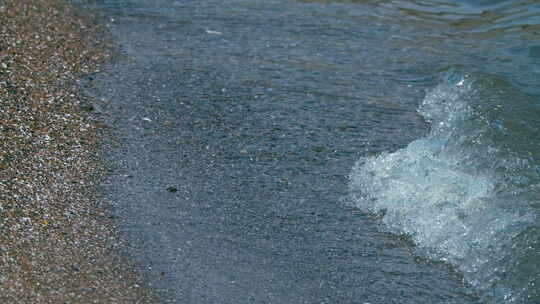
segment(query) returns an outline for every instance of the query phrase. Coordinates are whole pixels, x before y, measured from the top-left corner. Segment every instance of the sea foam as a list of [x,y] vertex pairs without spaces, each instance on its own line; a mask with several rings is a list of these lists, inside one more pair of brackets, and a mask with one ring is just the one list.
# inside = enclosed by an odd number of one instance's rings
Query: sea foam
[[390,232],[409,235],[416,245],[416,253],[434,259],[449,262],[461,271],[466,281],[478,291],[484,301],[490,303],[538,303],[537,282],[540,270],[525,266],[538,257],[537,209],[540,198],[540,127],[538,106],[535,101],[501,79],[487,75],[467,74],[452,71],[447,73],[443,83],[427,93],[418,111],[432,125],[428,135],[411,143],[407,147],[394,152],[360,159],[353,168],[350,177],[351,202],[357,207],[369,213],[382,215],[382,221]]

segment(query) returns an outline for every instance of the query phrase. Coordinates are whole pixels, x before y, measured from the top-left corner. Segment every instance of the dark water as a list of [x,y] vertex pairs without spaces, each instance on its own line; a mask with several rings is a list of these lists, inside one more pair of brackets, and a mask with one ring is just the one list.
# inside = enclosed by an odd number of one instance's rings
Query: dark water
[[248,1],[82,0],[74,2],[103,14],[122,56],[103,73],[83,81],[87,91],[97,97],[96,109],[117,131],[121,143],[109,146],[110,177],[105,187],[129,246],[129,254],[144,268],[147,279],[162,292],[164,301],[179,303],[540,303],[540,291],[536,285],[540,274],[537,215],[540,196],[540,110],[538,105],[540,62],[540,6],[533,1]]

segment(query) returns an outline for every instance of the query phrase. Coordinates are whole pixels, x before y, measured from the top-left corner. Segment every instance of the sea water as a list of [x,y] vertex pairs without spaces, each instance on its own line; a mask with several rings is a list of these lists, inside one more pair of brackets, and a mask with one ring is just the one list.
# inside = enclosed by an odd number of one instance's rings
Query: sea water
[[[433,4],[422,7],[414,5],[418,10],[410,10],[409,4],[401,3],[407,14],[399,16],[417,24],[434,23],[436,34],[463,46],[462,61],[471,65],[450,67],[442,73],[438,84],[427,90],[417,110],[430,126],[429,134],[410,143],[405,148],[360,158],[350,174],[351,203],[366,212],[379,215],[387,231],[409,236],[415,244],[415,254],[455,265],[469,283],[479,290],[483,301],[490,303],[540,303],[540,252],[538,218],[540,195],[540,101],[538,97],[538,67],[536,38],[528,38],[528,28],[538,28],[539,9],[537,3],[522,1],[456,1]],[[495,47],[482,54],[473,54],[484,44]],[[471,36],[478,40],[470,52],[464,51],[472,45]],[[484,59],[478,61],[470,59],[477,56]]]
[[427,136],[414,141],[405,148],[390,153],[384,152],[376,156],[362,158],[352,170],[350,186],[354,204],[367,212],[382,215],[382,220],[390,232],[409,235],[415,241],[417,254],[449,262],[457,266],[471,284],[483,291],[483,298],[499,302],[538,303],[540,294],[536,286],[540,277],[538,219],[540,192],[540,107],[536,100],[524,94],[508,83],[494,76],[475,73],[465,74],[451,69],[440,84],[428,92],[417,111],[430,122],[431,130]]
[[[103,115],[123,135],[123,145],[106,153],[117,164],[107,187],[123,232],[131,245],[130,254],[145,270],[146,277],[176,303],[539,303],[539,187],[540,6],[533,1],[431,0],[300,0],[76,0],[87,7],[101,9],[121,57],[101,77],[93,77],[87,86],[102,102]],[[176,193],[165,191],[172,186]]]

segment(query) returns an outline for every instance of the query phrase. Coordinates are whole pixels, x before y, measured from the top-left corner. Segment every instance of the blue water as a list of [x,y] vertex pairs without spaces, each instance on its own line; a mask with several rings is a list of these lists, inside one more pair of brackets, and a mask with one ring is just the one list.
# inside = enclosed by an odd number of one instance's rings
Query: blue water
[[414,141],[404,148],[362,158],[357,162],[350,175],[351,203],[366,212],[379,215],[385,231],[410,237],[415,245],[414,254],[454,264],[464,276],[465,280],[478,290],[481,301],[489,303],[539,303],[540,259],[538,225],[538,205],[540,197],[540,105],[538,95],[539,64],[537,50],[539,11],[538,4],[528,1],[461,1],[463,2],[399,4],[399,14],[393,6],[389,10],[382,5],[383,16],[397,16],[416,27],[433,26],[434,30],[423,35],[419,41],[436,39],[446,46],[459,49],[459,58],[442,73],[437,85],[427,90],[417,110],[430,125],[429,134]]
[[[159,0],[80,0],[75,2],[104,16],[102,22],[109,28],[119,54],[104,74],[83,82],[90,95],[97,97],[96,107],[121,138],[119,147],[107,146],[113,168],[107,187],[120,227],[132,248],[130,255],[142,266],[147,279],[173,303],[540,303],[540,250],[538,224],[540,192],[540,5],[534,1],[428,0],[363,1],[355,0],[230,0],[171,1]],[[163,190],[171,186],[177,187],[176,195]]]
[[463,74],[453,70],[448,72],[442,83],[427,93],[418,111],[432,124],[428,135],[412,142],[407,147],[391,153],[384,152],[377,156],[362,158],[356,165],[351,175],[352,204],[368,212],[381,215],[386,228],[393,233],[409,235],[416,244],[416,254],[454,264],[464,275],[465,279],[482,292],[482,299],[502,303],[537,303],[539,294],[536,286],[540,277],[538,233],[538,200],[540,196],[540,144],[535,140],[540,130],[540,106],[536,100],[522,93],[504,81],[493,76],[480,74]]

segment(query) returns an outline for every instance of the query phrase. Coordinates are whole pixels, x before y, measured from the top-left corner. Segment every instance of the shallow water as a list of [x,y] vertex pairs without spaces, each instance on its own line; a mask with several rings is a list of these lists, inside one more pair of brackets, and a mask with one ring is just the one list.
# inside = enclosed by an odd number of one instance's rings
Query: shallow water
[[539,269],[534,261],[538,261],[537,207],[540,181],[540,156],[539,143],[533,140],[540,129],[540,108],[537,102],[500,79],[481,74],[462,74],[451,70],[445,81],[427,94],[419,112],[433,124],[429,135],[413,142],[404,149],[374,157],[362,158],[357,164],[351,175],[352,204],[371,212],[384,214],[382,220],[391,232],[408,234],[415,241],[417,254],[452,263],[465,275],[466,280],[482,291],[483,299],[498,302],[539,302],[537,286]]
[[532,1],[226,1],[81,0],[75,2],[103,13],[124,58],[109,67],[106,72],[85,81],[86,91],[97,97],[102,117],[116,127],[123,144],[108,151],[108,160],[115,166],[105,187],[127,240],[132,246],[130,254],[146,269],[145,274],[169,301],[179,303],[403,303],[537,303],[537,212],[539,173],[538,140],[539,19],[540,7]]

